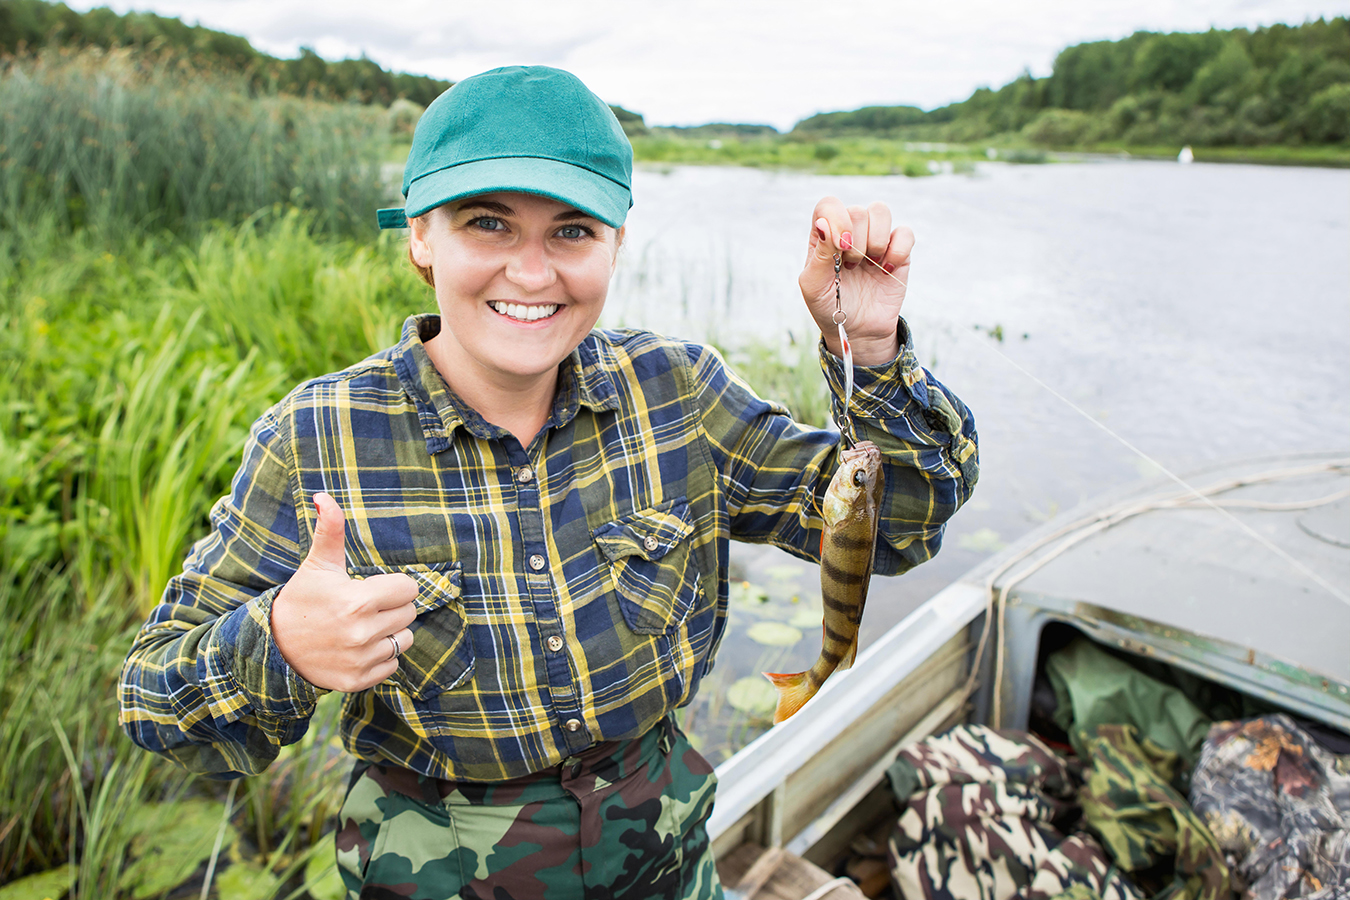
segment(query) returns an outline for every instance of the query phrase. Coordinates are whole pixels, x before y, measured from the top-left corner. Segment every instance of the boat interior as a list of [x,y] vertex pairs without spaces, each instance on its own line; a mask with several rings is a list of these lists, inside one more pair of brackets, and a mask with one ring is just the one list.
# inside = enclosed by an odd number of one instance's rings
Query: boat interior
[[1162,681],[1180,683],[1204,703],[1223,701],[1222,710],[1286,711],[1339,746],[1350,746],[1350,541],[1350,461],[1341,454],[1304,454],[1218,466],[1189,476],[1185,490],[1164,479],[1124,491],[1064,514],[937,594],[861,654],[852,670],[831,678],[814,701],[718,766],[719,795],[708,826],[724,887],[731,900],[841,900],[848,897],[901,897],[890,876],[886,850],[899,811],[886,774],[902,749],[963,722],[1031,732],[1054,748],[1068,748],[1065,734],[1053,721],[1054,694],[1047,686],[1046,659],[1080,638]]

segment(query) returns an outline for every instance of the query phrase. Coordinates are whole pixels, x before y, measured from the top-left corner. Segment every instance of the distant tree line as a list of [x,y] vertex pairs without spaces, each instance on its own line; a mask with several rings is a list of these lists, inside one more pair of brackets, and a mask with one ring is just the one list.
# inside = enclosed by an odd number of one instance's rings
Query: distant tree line
[[1301,24],[1190,33],[1138,32],[1122,40],[1089,42],[1068,47],[1057,56],[1051,76],[1036,79],[1027,73],[999,89],[980,88],[967,100],[926,112],[913,106],[877,107],[815,115],[795,125],[794,135],[882,134],[897,137],[970,141],[1017,132],[1039,145],[1058,147],[1110,144],[1143,145],[1190,144],[1199,146],[1336,143],[1350,141],[1350,19],[1340,17]]
[[42,0],[0,0],[0,55],[14,55],[49,47],[98,47],[108,49],[124,47],[182,57],[199,68],[245,73],[257,91],[388,105],[401,97],[424,107],[453,83],[415,74],[390,72],[366,58],[328,62],[307,47],[294,59],[279,59],[256,50],[245,38],[149,13],[131,12],[121,16],[106,7],[79,14],[62,3],[49,3]]

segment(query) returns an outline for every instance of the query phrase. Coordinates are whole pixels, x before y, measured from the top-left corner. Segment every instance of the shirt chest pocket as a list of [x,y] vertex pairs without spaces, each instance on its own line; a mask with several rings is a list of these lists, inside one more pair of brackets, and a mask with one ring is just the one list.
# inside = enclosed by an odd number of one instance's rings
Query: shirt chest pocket
[[662,634],[678,627],[689,614],[699,590],[699,574],[692,560],[689,538],[693,530],[687,502],[681,498],[657,507],[641,510],[596,528],[592,536],[611,569],[619,607],[625,621],[632,631],[643,634]]
[[349,568],[349,575],[360,580],[378,574],[400,573],[410,576],[417,584],[418,594],[414,601],[417,617],[409,627],[414,636],[414,644],[403,652],[391,681],[418,700],[429,700],[469,679],[473,675],[475,659],[467,625],[462,596],[462,564],[451,563]]

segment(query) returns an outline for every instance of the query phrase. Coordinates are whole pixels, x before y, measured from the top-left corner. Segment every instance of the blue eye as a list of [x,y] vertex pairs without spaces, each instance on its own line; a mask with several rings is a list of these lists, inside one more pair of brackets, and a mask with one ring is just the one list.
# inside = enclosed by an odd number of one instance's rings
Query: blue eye
[[587,235],[588,231],[583,226],[572,224],[574,225],[565,225],[560,228],[558,233],[561,237],[571,240],[579,239]]
[[501,230],[505,227],[503,222],[499,219],[490,217],[482,217],[474,220],[474,225],[480,229],[488,231],[496,231]]

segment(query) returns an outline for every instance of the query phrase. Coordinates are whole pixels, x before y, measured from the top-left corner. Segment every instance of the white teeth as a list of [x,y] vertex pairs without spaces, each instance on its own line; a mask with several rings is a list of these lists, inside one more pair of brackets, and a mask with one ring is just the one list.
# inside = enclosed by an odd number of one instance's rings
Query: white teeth
[[523,321],[533,321],[551,316],[558,310],[559,306],[555,304],[536,306],[529,306],[513,303],[494,302],[489,305],[496,311],[511,318]]

